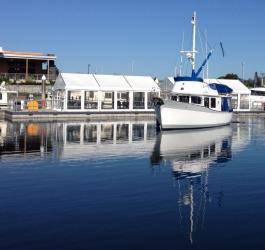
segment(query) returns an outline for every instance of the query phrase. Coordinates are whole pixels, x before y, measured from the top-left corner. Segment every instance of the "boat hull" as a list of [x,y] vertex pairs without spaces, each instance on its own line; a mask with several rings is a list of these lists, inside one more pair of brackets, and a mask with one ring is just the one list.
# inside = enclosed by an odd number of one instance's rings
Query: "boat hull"
[[158,122],[162,130],[175,129],[205,128],[214,127],[230,124],[232,120],[232,112],[215,111],[211,109],[192,104],[176,102],[176,101],[167,100],[163,101],[164,105],[156,105],[155,109],[156,111],[157,122]]

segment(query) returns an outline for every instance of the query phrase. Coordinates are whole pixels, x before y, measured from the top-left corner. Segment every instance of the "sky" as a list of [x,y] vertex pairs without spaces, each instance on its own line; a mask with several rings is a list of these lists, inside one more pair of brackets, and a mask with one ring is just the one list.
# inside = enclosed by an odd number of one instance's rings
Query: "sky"
[[[265,0],[259,0],[129,0],[67,0],[41,0],[0,0],[1,14],[0,46],[5,50],[32,52],[54,53],[57,57],[56,64],[61,72],[70,72],[87,73],[89,64],[90,73],[109,74],[148,75],[162,79],[173,75],[180,70],[180,52],[181,48],[188,50],[191,46],[191,17],[195,10],[198,18],[197,46],[198,54],[196,64],[198,68],[205,57],[205,39],[207,33],[208,49],[214,48],[214,52],[209,62],[209,77],[214,78],[230,73],[234,73],[246,79],[253,78],[255,72],[265,72]],[[183,74],[191,74],[185,60],[182,67]],[[225,54],[224,58],[219,43],[222,42]]]

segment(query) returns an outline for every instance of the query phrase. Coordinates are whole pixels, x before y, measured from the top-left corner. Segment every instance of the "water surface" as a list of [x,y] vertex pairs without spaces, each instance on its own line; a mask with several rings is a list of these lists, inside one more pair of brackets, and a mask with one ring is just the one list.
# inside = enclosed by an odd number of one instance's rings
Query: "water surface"
[[0,122],[0,249],[153,249],[263,249],[265,225],[265,170],[264,166],[265,118],[238,118],[238,122],[228,126],[212,129],[175,131],[156,133],[154,121],[134,122],[130,121],[114,122],[82,122],[20,123]]

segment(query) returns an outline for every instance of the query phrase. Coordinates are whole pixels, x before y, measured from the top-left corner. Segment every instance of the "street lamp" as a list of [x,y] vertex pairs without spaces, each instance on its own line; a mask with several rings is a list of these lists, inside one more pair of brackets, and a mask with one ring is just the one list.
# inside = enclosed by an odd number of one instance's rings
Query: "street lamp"
[[44,74],[41,79],[42,81],[42,108],[45,108],[46,104],[46,78]]

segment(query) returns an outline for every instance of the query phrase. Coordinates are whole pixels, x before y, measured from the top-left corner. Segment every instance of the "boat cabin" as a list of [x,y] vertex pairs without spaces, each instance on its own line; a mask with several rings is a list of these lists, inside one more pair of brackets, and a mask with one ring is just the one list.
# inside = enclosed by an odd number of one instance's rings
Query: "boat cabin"
[[196,79],[196,81],[190,81],[188,78],[183,80],[178,77],[175,83],[171,93],[171,100],[179,102],[192,104],[205,107],[217,111],[232,111],[231,97],[229,94],[233,91],[225,85],[217,83],[213,83],[209,84],[204,83],[202,79]]

